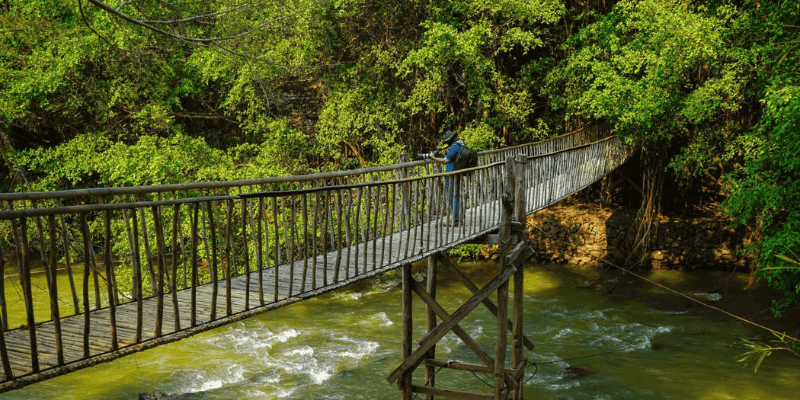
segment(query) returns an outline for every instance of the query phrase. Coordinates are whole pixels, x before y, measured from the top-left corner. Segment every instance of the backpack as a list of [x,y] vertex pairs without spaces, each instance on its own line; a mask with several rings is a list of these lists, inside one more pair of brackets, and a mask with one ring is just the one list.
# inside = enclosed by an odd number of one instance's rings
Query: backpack
[[462,145],[454,161],[454,171],[470,168],[476,167],[478,164],[478,153],[474,150],[469,148],[465,145]]

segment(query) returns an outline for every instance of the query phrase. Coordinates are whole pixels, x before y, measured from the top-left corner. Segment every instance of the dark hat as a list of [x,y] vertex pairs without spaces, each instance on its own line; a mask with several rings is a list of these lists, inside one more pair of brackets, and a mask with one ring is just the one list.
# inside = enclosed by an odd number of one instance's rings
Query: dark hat
[[442,138],[442,143],[444,143],[448,145],[450,145],[455,142],[457,138],[457,134],[455,132],[451,131],[446,131],[448,132],[445,132]]

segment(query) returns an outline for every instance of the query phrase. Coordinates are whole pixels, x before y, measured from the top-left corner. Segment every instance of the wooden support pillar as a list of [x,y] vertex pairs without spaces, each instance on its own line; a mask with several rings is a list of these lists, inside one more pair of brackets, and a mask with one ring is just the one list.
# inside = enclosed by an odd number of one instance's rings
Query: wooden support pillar
[[[403,341],[402,362],[386,379],[391,383],[397,382],[404,400],[411,400],[415,393],[424,395],[427,400],[435,396],[465,399],[521,399],[525,363],[523,345],[533,350],[534,344],[522,334],[522,307],[523,279],[522,264],[533,254],[527,242],[525,197],[526,191],[524,165],[528,160],[525,156],[507,159],[503,187],[501,220],[496,242],[500,244],[500,261],[497,275],[479,289],[448,259],[439,253],[429,257],[427,289],[413,281],[410,264],[399,268],[402,275]],[[494,358],[457,324],[481,303],[485,304],[497,317],[497,338]],[[435,387],[435,374],[438,368],[448,368],[467,371],[490,373],[494,375],[494,393],[477,393]],[[474,295],[450,315],[435,300],[437,269],[437,260],[450,267]],[[484,365],[435,360],[435,345],[449,331],[453,331],[476,355]],[[427,334],[419,342],[418,348],[412,351],[412,290],[426,304]],[[424,361],[426,381],[422,386],[412,384],[412,372]],[[513,322],[509,317],[509,279],[514,276],[514,305]],[[506,367],[506,352],[509,331],[512,331],[513,366]],[[496,305],[488,298],[495,290],[497,294]],[[437,325],[437,317],[442,321]]]
[[[406,264],[401,267],[402,271],[402,298],[403,320],[402,342],[403,344],[402,356],[404,360],[408,359],[412,353],[412,335],[413,331],[412,308],[412,280],[413,280],[411,264]],[[413,369],[409,369],[403,372],[399,384],[403,400],[412,400],[413,396],[412,387],[412,379]]]
[[[435,256],[428,257],[427,274],[427,292],[435,301],[436,295],[437,267],[437,261]],[[431,305],[426,304],[427,324],[427,332],[431,333],[437,324],[437,318]],[[436,370],[434,366],[426,364],[426,371],[425,376],[426,382],[426,386],[431,387],[435,387],[435,374]],[[429,359],[435,359],[435,345],[431,347],[426,356]],[[426,400],[434,400],[434,395],[432,394],[426,394]]]
[[[518,400],[524,399],[524,377],[525,361],[523,345],[525,338],[523,332],[524,280],[524,268],[520,266],[514,276],[513,295],[513,317],[512,366],[517,371],[514,377],[516,385],[512,398]],[[518,233],[521,240],[527,245],[528,241],[527,216],[527,186],[526,173],[527,156],[518,156],[515,160],[515,188],[516,192],[515,199],[515,219],[523,224],[523,231]]]
[[[494,379],[495,399],[505,399],[509,395],[504,373],[508,335],[508,281],[504,281],[497,290],[497,335],[494,371]],[[498,230],[500,243],[500,263],[498,273],[503,273],[510,266],[507,259],[511,246],[511,222],[514,211],[515,198],[517,194],[515,189],[516,179],[515,175],[516,169],[516,161],[512,158],[507,158],[506,163],[503,195],[501,200],[502,210],[500,225]]]

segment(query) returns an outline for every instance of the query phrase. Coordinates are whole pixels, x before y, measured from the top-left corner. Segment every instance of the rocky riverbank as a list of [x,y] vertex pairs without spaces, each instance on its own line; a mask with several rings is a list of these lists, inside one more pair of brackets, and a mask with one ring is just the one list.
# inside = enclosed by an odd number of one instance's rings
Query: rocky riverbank
[[[613,262],[622,262],[624,256],[623,243],[628,235],[635,235],[631,232],[637,210],[620,207],[605,207],[600,204],[579,202],[570,198],[560,203],[530,216],[528,222],[531,239],[540,262],[557,262],[591,266],[603,259]],[[692,212],[681,215],[659,215],[651,247],[651,266],[656,269],[700,269],[734,271],[748,271],[752,257],[740,254],[746,245],[749,232],[745,229],[735,229],[730,226],[731,219],[724,214],[717,204],[697,206]]]

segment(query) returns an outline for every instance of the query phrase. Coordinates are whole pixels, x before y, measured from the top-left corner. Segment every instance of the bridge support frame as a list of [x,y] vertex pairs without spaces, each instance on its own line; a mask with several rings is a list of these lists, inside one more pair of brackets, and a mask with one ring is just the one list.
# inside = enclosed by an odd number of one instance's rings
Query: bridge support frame
[[[524,155],[507,159],[501,223],[496,236],[487,236],[484,243],[498,243],[500,252],[497,275],[480,289],[462,271],[458,266],[440,252],[428,257],[427,285],[424,289],[413,277],[410,263],[401,267],[402,277],[403,340],[402,362],[387,378],[390,383],[397,381],[403,400],[411,400],[415,393],[423,394],[427,400],[433,400],[435,396],[462,399],[522,399],[526,361],[523,346],[533,351],[534,343],[523,334],[523,303],[524,263],[534,254],[528,243],[526,221],[524,165],[528,159]],[[497,318],[497,339],[493,357],[487,352],[457,324],[468,315],[482,302]],[[494,393],[481,393],[439,388],[435,386],[435,374],[441,368],[494,374]],[[439,264],[445,265],[474,294],[450,315],[436,302],[436,282]],[[481,364],[437,360],[435,356],[436,343],[449,331],[453,331],[480,360]],[[416,294],[426,305],[427,334],[418,342],[418,348],[413,351],[412,291]],[[425,363],[425,384],[413,385],[412,378],[413,370]],[[512,333],[512,361],[510,367],[506,367],[506,353],[509,329]],[[513,275],[513,321],[508,317],[509,295],[509,280]],[[497,291],[497,303],[492,302],[488,296]],[[437,324],[437,317],[442,321]]]

